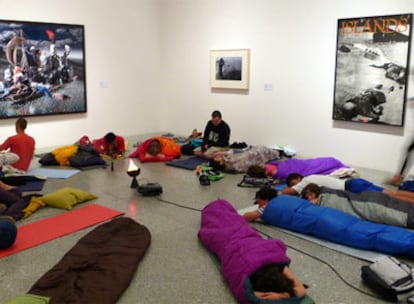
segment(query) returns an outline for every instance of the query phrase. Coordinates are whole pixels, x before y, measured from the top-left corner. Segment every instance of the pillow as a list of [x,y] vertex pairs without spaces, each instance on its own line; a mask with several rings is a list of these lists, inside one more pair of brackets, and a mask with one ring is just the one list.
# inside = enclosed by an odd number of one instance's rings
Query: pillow
[[65,187],[60,189],[56,191],[45,195],[38,199],[42,200],[46,205],[54,207],[68,210],[72,209],[74,205],[90,200],[97,198],[97,196],[93,194],[83,190],[69,187]]
[[5,304],[44,304],[49,303],[49,299],[51,299],[47,297],[30,294],[23,294],[11,299],[4,303]]

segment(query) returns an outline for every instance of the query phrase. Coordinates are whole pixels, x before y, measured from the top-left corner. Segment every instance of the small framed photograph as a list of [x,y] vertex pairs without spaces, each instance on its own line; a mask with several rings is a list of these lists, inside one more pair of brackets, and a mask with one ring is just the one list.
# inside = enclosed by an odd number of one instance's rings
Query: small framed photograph
[[210,50],[210,80],[211,88],[245,90],[249,90],[249,79],[250,49],[233,49],[229,50]]

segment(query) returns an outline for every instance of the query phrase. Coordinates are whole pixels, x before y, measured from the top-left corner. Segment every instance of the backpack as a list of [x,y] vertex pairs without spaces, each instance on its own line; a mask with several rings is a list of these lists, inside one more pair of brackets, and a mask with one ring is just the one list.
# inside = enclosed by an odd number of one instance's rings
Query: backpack
[[240,187],[247,187],[260,188],[264,186],[270,186],[274,184],[274,180],[272,178],[268,178],[264,177],[265,178],[252,177],[248,175],[244,175],[242,179],[237,185]]
[[363,282],[381,295],[385,299],[389,301],[396,302],[406,300],[414,295],[414,287],[413,270],[409,265],[402,263],[395,258],[390,256],[387,256],[379,259],[370,265],[361,266],[361,275]]

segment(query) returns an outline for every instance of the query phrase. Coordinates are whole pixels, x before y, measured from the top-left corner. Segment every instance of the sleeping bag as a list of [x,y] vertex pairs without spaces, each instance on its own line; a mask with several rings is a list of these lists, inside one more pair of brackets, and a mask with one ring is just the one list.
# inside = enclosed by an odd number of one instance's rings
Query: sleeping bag
[[145,255],[151,241],[151,234],[147,227],[136,222],[132,219],[127,217],[119,217],[98,226],[84,236],[63,256],[61,260],[41,277],[29,290],[29,295],[37,295],[51,298],[49,304],[60,303],[85,303],[115,304],[128,287],[134,276],[140,262]]
[[[286,246],[281,240],[273,239],[264,239],[255,231],[251,228],[243,217],[239,215],[232,205],[224,200],[217,200],[207,205],[202,211],[201,220],[201,227],[199,231],[199,237],[206,247],[217,256],[221,264],[221,270],[233,293],[240,303],[250,303],[249,298],[253,293],[248,294],[247,290],[246,281],[251,274],[263,266],[272,263],[288,265],[291,259],[286,255]],[[298,304],[301,300],[295,296],[296,301]],[[281,302],[276,303],[292,303],[285,301]],[[256,303],[261,300],[257,299]]]
[[273,178],[286,179],[290,173],[298,173],[303,176],[306,176],[314,174],[318,174],[327,175],[341,168],[347,168],[349,167],[338,160],[332,157],[318,157],[320,158],[306,159],[295,159],[293,158],[282,161],[270,161],[268,164],[277,166],[277,171]]
[[271,160],[280,159],[280,151],[261,145],[256,146],[250,146],[247,150],[240,152],[227,153],[224,158],[225,167],[227,171],[232,171],[238,173],[246,173],[251,165],[262,165],[266,163]]
[[382,192],[376,191],[353,193],[348,191],[331,189],[325,187],[321,187],[321,192],[318,197],[317,204],[321,206],[331,207],[345,212],[366,220],[373,222],[410,228],[414,228],[414,204],[405,202],[388,195]]
[[[170,161],[181,156],[181,148],[172,138],[157,136],[159,137],[153,137],[146,140],[139,145],[134,152],[129,155],[129,158],[139,158],[141,162],[157,162]],[[165,157],[151,156],[146,155],[147,150],[150,145],[154,140],[159,140],[161,147],[161,153],[165,155]]]
[[392,255],[404,255],[414,258],[414,233],[402,228],[393,226],[369,222],[335,209],[328,207],[317,206],[304,199],[293,196],[285,195],[281,195],[271,200],[266,207],[262,216],[263,221],[271,225],[301,233],[313,235],[323,239],[357,248],[376,251]]

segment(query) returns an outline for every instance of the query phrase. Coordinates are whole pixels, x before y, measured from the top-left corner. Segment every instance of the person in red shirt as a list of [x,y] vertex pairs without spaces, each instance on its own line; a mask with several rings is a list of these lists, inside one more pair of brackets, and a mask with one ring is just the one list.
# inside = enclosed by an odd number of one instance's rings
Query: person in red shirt
[[102,155],[108,156],[115,159],[124,156],[125,150],[126,150],[125,146],[125,142],[123,137],[115,134],[111,132],[109,132],[102,138],[97,139],[93,140],[93,145],[96,150]]
[[16,131],[16,135],[8,137],[0,146],[0,150],[9,150],[9,152],[17,154],[19,156],[19,160],[15,162],[10,164],[10,165],[19,170],[27,171],[30,166],[34,154],[35,148],[35,139],[24,132],[27,126],[27,120],[21,117],[17,119],[15,125]]

